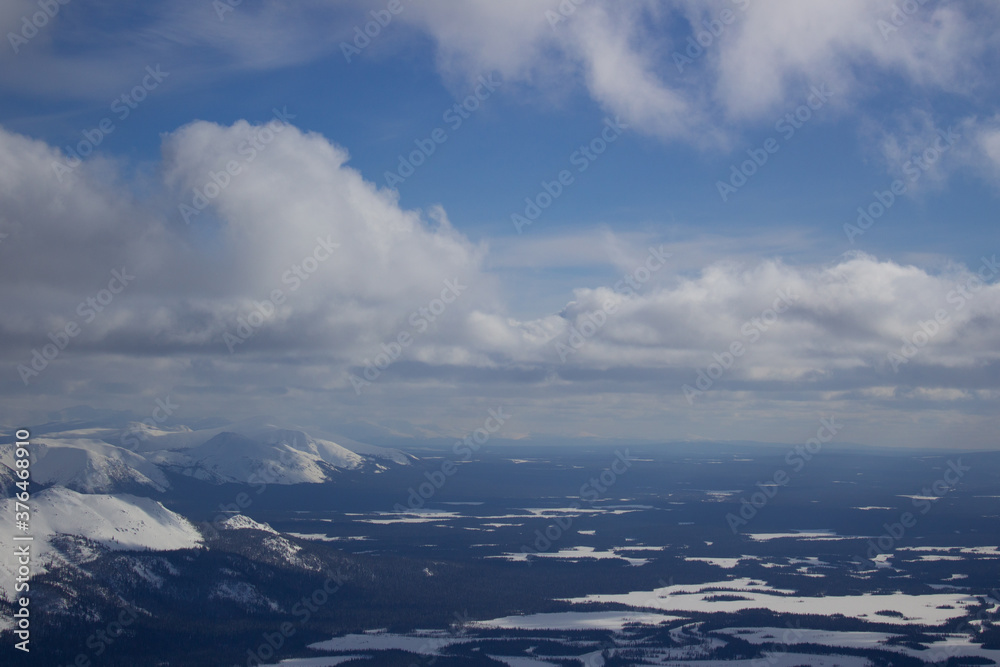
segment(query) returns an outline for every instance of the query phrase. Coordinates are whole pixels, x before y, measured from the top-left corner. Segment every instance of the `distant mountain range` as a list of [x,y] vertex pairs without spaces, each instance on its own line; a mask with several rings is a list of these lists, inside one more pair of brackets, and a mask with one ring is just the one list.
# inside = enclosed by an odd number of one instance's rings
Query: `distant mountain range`
[[[209,484],[317,484],[336,480],[344,471],[377,474],[393,466],[406,466],[416,458],[399,450],[378,447],[338,437],[339,442],[310,434],[298,428],[258,418],[197,431],[186,427],[157,430],[139,422],[105,426],[89,422],[50,423],[32,431],[31,499],[35,573],[39,574],[59,565],[73,567],[109,550],[139,550],[166,551],[199,547],[205,540],[190,520],[164,507],[156,498],[171,487],[167,472],[184,475]],[[0,511],[5,516],[14,516],[14,444],[0,444]],[[10,600],[15,576],[8,558],[0,561],[0,597]],[[0,531],[6,543],[12,543],[14,524],[5,521]],[[223,528],[247,528],[237,524]]]

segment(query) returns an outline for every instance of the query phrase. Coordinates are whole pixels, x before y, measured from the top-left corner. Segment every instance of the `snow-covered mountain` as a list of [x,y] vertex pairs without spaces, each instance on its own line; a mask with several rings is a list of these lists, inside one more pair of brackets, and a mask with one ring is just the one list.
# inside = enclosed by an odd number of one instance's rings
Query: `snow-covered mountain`
[[[277,484],[324,483],[347,470],[362,474],[382,472],[392,465],[406,465],[414,458],[402,452],[347,440],[343,444],[262,418],[207,429],[171,428],[158,429],[124,421],[116,414],[116,423],[86,422],[46,423],[31,440],[31,506],[32,562],[35,575],[60,567],[75,568],[109,550],[144,550],[171,551],[196,547],[204,541],[201,533],[190,521],[162,505],[173,497],[168,472],[180,473],[208,483]],[[268,527],[245,518],[221,527],[225,530],[250,529],[261,532],[264,551],[278,561],[298,563],[298,547]],[[0,448],[0,515],[14,517],[14,439],[7,433]],[[0,594],[9,597],[14,585],[13,559],[0,559]],[[14,523],[8,520],[0,530],[0,539],[12,545]],[[307,558],[298,565],[308,572],[318,566]]]
[[[258,418],[214,428],[194,430],[184,427],[158,429],[139,423],[128,424],[124,427],[71,423],[61,432],[56,424],[47,424],[44,436],[32,439],[32,480],[38,484],[61,486],[84,493],[161,492],[170,487],[164,469],[213,483],[278,484],[319,483],[331,480],[340,471],[350,470],[380,472],[390,465],[406,465],[414,458],[398,450],[373,446],[347,439],[334,440],[313,435],[299,428],[280,425],[266,418]],[[14,457],[12,445],[0,445],[0,493],[6,496],[11,494],[10,480]]]
[[[113,493],[121,491],[164,490],[170,485],[165,476],[158,467],[142,456],[100,440],[73,437],[69,438],[39,438],[32,441],[31,450],[33,454],[31,476],[33,482],[44,485],[58,485],[83,493]],[[13,468],[14,456],[14,445],[0,446],[0,463]]]
[[400,451],[347,441],[347,445],[311,435],[300,429],[278,426],[262,420],[251,420],[227,426],[205,430],[145,431],[134,449],[158,464],[196,478],[217,483],[230,482],[256,484],[273,484],[320,483],[329,480],[339,470],[357,470],[369,464],[374,471],[383,470],[386,464],[407,465],[412,458]]
[[[33,495],[30,533],[34,539],[31,543],[33,572],[38,575],[55,566],[86,561],[104,549],[165,551],[198,547],[204,541],[200,532],[188,520],[152,499],[128,495],[82,494],[60,486],[55,486]],[[0,594],[9,600],[14,588],[15,558],[0,559]],[[5,544],[16,544],[12,538],[18,533],[12,521],[6,521],[0,529]],[[0,499],[0,515],[14,517],[14,499]]]
[[159,452],[148,455],[156,462],[196,478],[214,482],[231,482],[255,484],[273,484],[322,483],[339,469],[355,469],[363,464],[365,458],[334,443],[315,439],[302,432],[276,429],[272,431],[263,431],[250,436],[224,431],[199,445],[183,451]]

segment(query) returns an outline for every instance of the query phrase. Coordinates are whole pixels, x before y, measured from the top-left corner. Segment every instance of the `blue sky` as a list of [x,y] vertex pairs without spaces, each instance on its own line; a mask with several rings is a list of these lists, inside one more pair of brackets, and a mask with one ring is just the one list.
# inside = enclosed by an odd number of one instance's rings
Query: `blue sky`
[[[501,403],[517,415],[507,436],[794,441],[808,437],[823,414],[843,417],[845,439],[876,445],[991,446],[1000,377],[995,323],[1000,297],[990,259],[1000,245],[995,220],[1000,155],[995,4],[984,2],[637,1],[383,2],[151,2],[135,8],[75,0],[44,17],[45,2],[18,0],[0,10],[5,43],[0,60],[0,218],[5,379],[1,385],[16,420],[76,405],[145,412],[167,394],[183,406],[175,421],[272,413],[360,436],[461,435]],[[76,307],[124,266],[138,275],[87,323]],[[568,183],[530,226],[511,220],[561,178]],[[421,144],[435,149],[402,183],[385,180]],[[763,329],[752,322],[771,307],[779,290],[795,292],[794,302]],[[90,136],[101,144],[71,171],[52,168]],[[178,209],[211,184],[226,182],[193,218]],[[373,362],[402,332],[414,337],[383,369]],[[376,36],[348,59],[344,50],[366,26]],[[310,255],[309,280],[282,279]],[[464,286],[453,301],[439,301],[448,279]],[[59,334],[75,322],[81,327],[55,355]],[[854,230],[860,207],[874,214],[870,228]],[[444,309],[421,330],[420,307]],[[257,310],[261,325],[236,331]],[[457,122],[454,105],[476,106]],[[744,351],[723,364],[734,342]],[[595,141],[600,155],[578,152]],[[631,275],[636,288],[615,288]]]

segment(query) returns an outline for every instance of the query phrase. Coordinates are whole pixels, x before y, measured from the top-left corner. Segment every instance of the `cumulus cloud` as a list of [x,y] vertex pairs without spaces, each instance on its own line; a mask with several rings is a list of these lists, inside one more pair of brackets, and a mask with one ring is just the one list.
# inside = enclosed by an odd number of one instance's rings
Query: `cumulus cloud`
[[[241,121],[227,127],[198,121],[165,136],[154,183],[126,178],[123,165],[101,158],[86,160],[67,175],[53,168],[67,157],[44,143],[0,130],[0,230],[8,235],[0,246],[0,299],[8,316],[0,324],[8,395],[24,391],[17,368],[73,322],[81,329],[42,373],[28,378],[28,395],[58,402],[82,396],[156,395],[180,386],[207,396],[297,396],[313,405],[319,394],[357,399],[348,378],[375,364],[378,354],[391,353],[391,364],[377,373],[376,393],[393,386],[450,388],[522,387],[521,392],[624,392],[667,397],[686,411],[683,388],[720,363],[726,367],[696,399],[707,404],[737,400],[788,401],[789,392],[827,392],[830,396],[891,390],[897,398],[953,404],[977,400],[977,391],[995,391],[1000,307],[995,254],[976,266],[949,265],[936,271],[859,254],[846,255],[826,266],[798,266],[761,258],[717,259],[693,272],[668,246],[643,245],[605,229],[590,239],[622,277],[602,287],[577,288],[561,310],[528,320],[512,316],[484,262],[486,250],[457,233],[440,207],[425,213],[400,209],[394,191],[376,188],[350,166],[347,151],[322,137],[276,121],[257,126]],[[112,270],[135,276],[108,303],[86,301],[111,286]],[[402,332],[411,341],[392,351]],[[735,344],[743,351],[723,364]]]
[[[988,322],[995,322],[1000,304],[1000,287],[993,283],[1000,271],[991,255],[978,267],[950,266],[940,273],[856,253],[823,268],[792,267],[777,261],[764,261],[749,267],[731,263],[715,263],[695,276],[633,295],[628,286],[576,290],[574,299],[559,315],[516,324],[482,312],[469,315],[469,329],[483,333],[482,342],[520,362],[550,361],[557,368],[632,368],[638,381],[653,369],[680,369],[693,372],[714,362],[714,354],[726,355],[736,341],[746,350],[725,376],[745,387],[775,381],[808,386],[821,378],[831,386],[858,383],[860,370],[871,371],[865,382],[893,382],[900,367],[970,368],[997,360],[997,337],[986,333]],[[906,356],[894,365],[892,356],[908,343]],[[557,342],[570,349],[561,367]],[[919,354],[910,354],[915,335]],[[920,330],[934,329],[929,341]]]
[[[398,208],[394,192],[377,189],[346,164],[347,152],[320,137],[277,122],[262,127],[240,122],[228,127],[197,121],[164,138],[159,187],[145,191],[143,201],[132,193],[139,184],[123,178],[117,164],[100,159],[85,161],[68,174],[57,168],[68,158],[40,142],[5,132],[0,133],[0,163],[7,165],[0,176],[5,259],[0,268],[3,298],[17,316],[5,319],[0,335],[20,351],[47,343],[47,334],[75,321],[82,326],[66,356],[86,348],[143,355],[227,352],[221,337],[256,310],[267,316],[267,327],[255,327],[257,348],[320,350],[328,356],[346,358],[385,336],[414,308],[440,293],[445,280],[463,280],[476,271],[482,253],[453,229],[442,211],[426,215]],[[78,304],[107,286],[113,269],[136,277],[85,323]]]

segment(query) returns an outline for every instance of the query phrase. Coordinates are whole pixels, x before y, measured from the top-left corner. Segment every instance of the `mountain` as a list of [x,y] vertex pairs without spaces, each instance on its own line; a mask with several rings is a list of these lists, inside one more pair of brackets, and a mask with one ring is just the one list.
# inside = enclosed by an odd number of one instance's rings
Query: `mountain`
[[288,484],[324,482],[339,469],[353,470],[360,467],[365,459],[359,455],[331,442],[315,439],[300,431],[275,429],[270,431],[261,431],[250,436],[224,431],[199,445],[186,450],[151,454],[152,460],[190,476],[217,483],[231,482],[253,484],[267,483]]
[[338,471],[370,469],[376,472],[385,469],[384,463],[407,465],[412,457],[399,451],[351,442],[356,451],[332,441],[313,436],[299,429],[250,423],[200,431],[147,432],[138,450],[146,453],[147,458],[163,466],[195,478],[217,483],[231,482],[252,484],[267,483],[287,484],[320,483],[330,480]]
[[[164,470],[176,472],[211,483],[278,484],[320,483],[333,479],[340,471],[381,472],[394,465],[407,465],[416,458],[395,449],[375,446],[336,436],[338,441],[308,433],[300,428],[286,426],[264,416],[213,428],[193,430],[187,427],[155,428],[139,422],[125,422],[116,413],[114,421],[109,423],[72,421],[63,424],[47,423],[44,427],[45,436],[32,438],[32,481],[41,485],[62,486],[83,493],[139,493],[162,492],[170,486]],[[9,496],[12,492],[13,444],[0,445],[0,495]]]
[[[142,456],[100,440],[80,438],[39,438],[33,440],[30,447],[33,454],[31,476],[33,482],[44,485],[58,485],[83,493],[141,492],[145,490],[163,491],[170,485],[160,468]],[[13,468],[14,456],[14,445],[1,445],[0,450],[0,462]],[[0,486],[4,476],[0,472]]]
[[[263,417],[218,427],[193,430],[183,426],[156,428],[123,419],[117,412],[102,422],[100,414],[59,424],[52,422],[31,430],[31,518],[30,527],[33,574],[73,577],[77,585],[88,576],[81,567],[119,551],[178,551],[202,546],[205,537],[188,519],[167,508],[150,494],[170,503],[171,485],[167,473],[178,473],[212,484],[317,484],[330,481],[347,471],[365,474],[384,472],[389,466],[406,465],[415,458],[400,451],[347,440],[342,444]],[[233,518],[221,526],[222,536],[212,535],[213,543],[235,544],[258,562],[269,562],[275,567],[291,564],[305,572],[317,572],[318,562],[300,553],[301,547],[267,527],[245,517]],[[0,449],[0,515],[14,518],[15,448],[8,433]],[[0,596],[9,599],[14,590],[14,559],[0,559]],[[216,592],[223,598],[241,598],[245,584],[231,582]],[[14,521],[8,521],[0,531],[0,539],[13,545]]]
[[[30,528],[33,574],[38,575],[55,566],[85,562],[108,550],[142,550],[165,551],[194,548],[202,543],[201,533],[185,518],[167,509],[156,500],[130,495],[82,494],[63,487],[56,486],[34,494],[31,500],[32,511]],[[15,558],[0,559],[0,594],[8,599],[13,591]],[[13,536],[19,534],[12,521],[6,521],[0,530],[4,543],[14,545]],[[14,517],[14,499],[0,499],[0,516]]]

